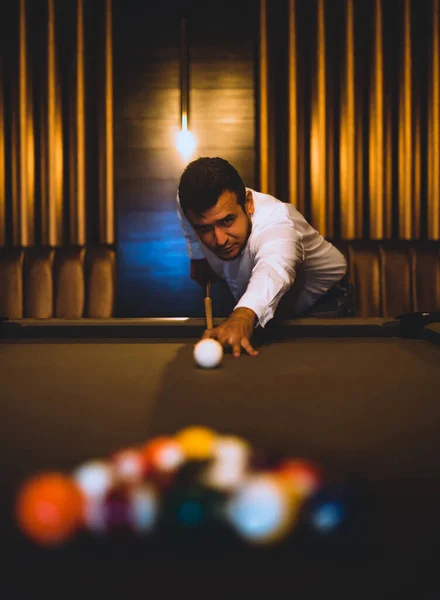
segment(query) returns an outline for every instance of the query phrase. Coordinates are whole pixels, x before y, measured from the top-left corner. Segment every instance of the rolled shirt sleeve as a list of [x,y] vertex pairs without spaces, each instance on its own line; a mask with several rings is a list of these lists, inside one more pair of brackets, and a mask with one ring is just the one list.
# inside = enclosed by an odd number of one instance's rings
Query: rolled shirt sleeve
[[244,307],[250,308],[257,316],[257,325],[264,327],[268,321],[272,319],[279,302],[295,281],[297,268],[305,260],[305,253],[302,241],[302,234],[296,229],[292,219],[286,214],[281,222],[265,227],[253,237],[251,249],[255,257],[255,262],[247,289],[241,297],[235,308]]
[[184,214],[180,204],[179,196],[177,194],[177,213],[180,224],[185,238],[188,256],[189,256],[190,260],[198,260],[206,258],[201,248],[201,245],[198,237],[194,230],[189,221]]

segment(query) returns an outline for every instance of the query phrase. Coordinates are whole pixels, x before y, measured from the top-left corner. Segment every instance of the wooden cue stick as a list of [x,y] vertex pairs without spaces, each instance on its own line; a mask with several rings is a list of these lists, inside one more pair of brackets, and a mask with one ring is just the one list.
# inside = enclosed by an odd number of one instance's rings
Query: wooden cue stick
[[213,327],[212,307],[211,292],[211,283],[209,280],[206,284],[205,293],[204,303],[205,309],[206,323],[207,329],[212,329]]

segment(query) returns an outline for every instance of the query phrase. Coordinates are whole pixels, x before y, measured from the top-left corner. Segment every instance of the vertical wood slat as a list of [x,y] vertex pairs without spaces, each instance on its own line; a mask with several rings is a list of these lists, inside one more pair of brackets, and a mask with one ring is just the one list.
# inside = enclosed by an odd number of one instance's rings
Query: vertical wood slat
[[[319,0],[310,4],[311,10],[300,14],[316,23],[316,49],[303,48],[316,57],[310,75],[311,91],[305,86],[311,108],[310,123],[298,111],[298,66],[304,57],[296,54],[295,43],[296,29],[305,24],[296,20],[298,2],[288,0],[288,99],[276,98],[273,102],[275,111],[286,100],[289,115],[287,153],[289,197],[303,212],[310,211],[312,224],[331,238],[334,215],[333,176],[337,174],[339,182],[341,236],[347,239],[367,235],[374,239],[386,239],[396,236],[402,239],[418,239],[425,230],[429,239],[440,239],[440,151],[439,8],[439,0],[423,0],[430,11],[419,11],[417,0],[403,0],[394,6],[384,0],[364,4],[357,0],[344,0],[345,14],[345,42],[338,66],[343,73],[339,108],[331,105],[332,101],[330,70],[334,56],[330,50],[338,45],[324,13],[329,3]],[[356,58],[362,54],[371,54],[369,73],[365,80],[368,85],[368,107],[363,106],[363,62]],[[357,14],[363,18],[371,5],[373,19],[373,34],[370,38],[365,26],[355,29]],[[392,22],[399,24],[400,51],[395,56],[386,49],[392,43]],[[304,162],[300,131],[309,125],[310,129],[304,131],[310,142],[310,166]],[[429,57],[429,78],[421,77],[422,67],[419,62],[427,49]],[[267,55],[282,33],[277,30],[277,39],[271,38],[270,22],[266,31]],[[416,37],[418,27],[432,27],[432,35]],[[427,124],[423,118],[425,93],[428,93]],[[333,134],[333,123],[339,118],[339,140]],[[300,187],[303,172],[305,182],[310,183],[311,193]],[[339,148],[338,158],[333,156],[337,144]],[[417,44],[430,44],[419,51]],[[276,131],[277,139],[283,136],[283,131]],[[423,144],[426,135],[428,139],[426,151]]]
[[35,234],[34,216],[35,212],[35,160],[32,100],[32,77],[29,65],[29,53],[27,40],[28,28],[26,9],[26,0],[20,0],[20,64],[19,68],[20,76],[20,121],[19,125],[21,154],[20,159],[20,177],[22,181],[22,195],[21,199],[22,213],[22,233],[21,237],[23,245],[27,246],[34,244]]
[[404,0],[403,29],[403,55],[401,59],[400,87],[399,92],[399,117],[398,152],[399,192],[399,237],[403,239],[410,239],[412,235],[412,204],[413,184],[412,161],[413,142],[412,121],[412,67],[411,44],[410,0]]
[[259,100],[259,169],[260,191],[275,194],[275,151],[273,141],[273,112],[274,108],[271,104],[270,100],[271,96],[270,81],[269,82],[270,72],[268,29],[268,0],[260,0],[260,34],[259,57],[259,88],[258,92]]
[[304,213],[306,209],[306,172],[304,164],[305,140],[304,106],[298,102],[300,85],[298,66],[297,31],[296,0],[289,0],[288,11],[288,92],[289,96],[288,115],[288,180],[289,184],[288,199],[300,212]]
[[259,158],[260,163],[259,166],[260,188],[262,192],[267,192],[269,188],[269,172],[268,163],[269,143],[268,120],[268,58],[267,54],[268,50],[267,29],[267,5],[266,0],[260,0],[260,32],[259,55],[259,151],[260,149]]
[[18,68],[16,73],[18,80],[14,86],[13,100],[14,104],[12,123],[11,148],[11,165],[12,235],[14,246],[28,246],[33,244],[35,235],[34,226],[35,199],[34,188],[34,142],[33,119],[30,75],[28,61],[27,27],[26,16],[26,0],[20,0],[18,6]]
[[428,78],[429,82],[428,105],[428,121],[427,125],[428,131],[427,172],[428,185],[427,204],[427,226],[428,238],[432,240],[440,240],[440,0],[433,0],[432,7],[432,37],[430,73]]
[[[382,24],[382,14],[386,6],[386,0],[375,0],[376,23],[380,24],[380,35],[375,35],[375,59],[371,72],[382,76],[371,88],[370,153],[374,160],[365,176],[371,193],[370,220],[372,237],[390,237],[392,226],[392,162],[397,159],[400,172],[397,199],[400,206],[399,237],[419,237],[426,208],[426,228],[430,239],[440,239],[439,54],[439,0],[429,2],[431,35],[425,39],[429,44],[429,59],[427,131],[422,131],[424,109],[414,88],[413,73],[417,74],[417,63],[413,53],[411,8],[416,8],[416,0],[404,0],[398,10],[403,16],[400,92],[401,104],[400,117],[402,126],[392,130],[393,108],[388,101],[390,84],[385,77],[383,44],[389,31]],[[3,179],[11,179],[11,211],[14,227],[13,244],[30,245],[34,237],[34,180],[33,121],[28,59],[29,51],[26,40],[31,23],[26,18],[26,0],[16,0],[19,10],[17,88],[12,114],[17,115],[12,132],[12,148],[5,148],[12,170]],[[357,40],[349,37],[350,28],[346,25],[346,68],[353,71],[352,80],[344,82],[340,137],[341,231],[346,238],[355,225],[355,237],[362,233],[361,195],[363,180],[361,157],[362,140],[358,135],[360,123],[355,81],[357,65],[351,66],[348,48]],[[71,241],[78,243],[85,240],[86,201],[85,180],[85,118],[83,0],[71,0],[77,7],[77,50],[74,118],[70,122],[71,132],[70,139],[74,141],[69,174],[74,189],[70,195]],[[105,107],[105,135],[100,141],[108,140],[104,157],[100,154],[100,238],[104,241],[112,235],[112,142],[111,127],[112,99],[108,92],[112,69],[111,58],[106,58]],[[43,240],[58,243],[61,227],[61,201],[56,200],[57,176],[51,178],[48,171],[41,172],[48,192],[42,194]],[[267,13],[268,1],[261,1],[265,16],[261,27],[265,32],[265,86],[260,87],[262,106],[266,97],[266,110],[260,110],[259,118],[266,123],[266,151],[261,153],[262,161],[266,160],[266,177],[269,185],[272,158],[269,116],[277,105],[271,106],[269,56]],[[61,173],[62,151],[61,124],[48,104],[47,109],[48,129],[47,152],[55,173]],[[328,108],[329,95],[326,84],[325,62],[320,62],[328,33],[322,17],[327,4],[321,0],[318,4],[318,64],[324,67],[324,85],[319,65],[317,86],[324,90]],[[325,209],[325,228],[316,223],[325,235],[331,233],[328,225],[331,218],[331,158],[325,157],[325,197],[320,197],[317,207]],[[299,125],[290,119],[289,154],[302,152]],[[290,173],[290,191],[296,188],[297,206],[308,201],[300,191],[301,172],[297,170]],[[295,21],[295,0],[289,0],[289,25],[290,47],[294,46],[296,30],[301,24]],[[325,134],[324,153],[330,149],[329,112],[324,113],[325,129],[318,118],[318,130]],[[348,145],[356,150],[347,152],[351,175],[343,182],[342,148]],[[357,0],[345,0],[347,22],[352,20]],[[49,72],[56,72],[50,48],[54,50],[55,42],[48,43],[47,66]],[[297,55],[295,64],[289,54],[289,71],[297,77],[296,66],[301,57]],[[421,163],[424,156],[421,145],[424,135],[428,136],[426,164]],[[52,100],[56,94],[56,85],[48,83],[47,94]],[[398,150],[393,158],[391,151],[394,134],[397,138]],[[297,102],[298,94],[289,93],[289,103]],[[427,181],[426,197],[421,196],[425,174]],[[111,36],[106,36],[106,56],[111,45]],[[289,82],[290,91],[297,89],[298,81]],[[357,207],[347,201],[348,196],[356,198]],[[53,0],[47,0],[48,9],[53,10]],[[59,106],[59,102],[50,100],[50,106]],[[316,194],[311,197],[316,210]],[[1,160],[0,156],[0,195],[1,191]],[[0,220],[5,212],[0,206]],[[111,9],[106,18],[111,21]],[[291,115],[295,105],[290,106]]]
[[69,242],[73,244],[84,245],[86,241],[86,191],[85,168],[85,74],[84,39],[84,9],[83,0],[76,0],[75,46],[75,66],[74,89],[72,94],[73,100],[69,125],[71,142],[70,146],[69,175],[69,214],[70,218],[69,237]]
[[355,220],[356,202],[356,150],[355,127],[355,64],[354,59],[355,55],[354,38],[354,13],[353,0],[347,0],[346,9],[345,34],[345,76],[342,80],[340,130],[340,193],[341,215],[341,234],[344,239],[351,239],[356,237],[356,224]]
[[288,155],[289,175],[289,202],[295,206],[301,211],[304,211],[304,196],[299,194],[298,167],[298,125],[297,78],[296,26],[295,0],[289,0],[288,13],[288,63],[289,93],[288,125],[289,143]]
[[384,155],[384,165],[385,169],[384,178],[384,199],[383,203],[384,219],[384,231],[383,238],[391,238],[393,234],[393,159],[392,146],[393,142],[392,137],[392,107],[390,101],[385,101],[384,110]]
[[51,246],[60,246],[63,242],[63,152],[62,123],[59,74],[57,70],[56,51],[55,8],[55,0],[47,0],[46,55],[47,63],[45,85],[45,91],[42,101],[40,142],[41,150],[40,164],[41,168],[41,237],[43,244]]
[[364,184],[365,170],[364,165],[364,137],[367,133],[364,123],[363,112],[364,107],[362,102],[358,98],[355,111],[356,127],[355,150],[356,161],[355,159],[356,170],[355,178],[356,194],[355,229],[355,237],[361,238],[363,234],[364,210],[365,201]]
[[419,99],[418,97],[414,104],[414,131],[413,154],[413,197],[412,220],[413,224],[411,238],[419,238],[421,233],[421,215],[422,203],[421,194],[422,184],[421,161],[421,131],[420,114],[421,108]]
[[376,0],[375,5],[374,32],[374,39],[372,69],[372,83],[370,93],[369,152],[369,192],[370,214],[370,234],[373,239],[381,239],[383,236],[384,182],[384,101],[383,79],[384,75],[383,66],[383,29],[381,0]]
[[104,64],[102,65],[104,74],[103,84],[100,90],[101,100],[99,130],[98,134],[99,140],[99,242],[105,244],[113,244],[115,240],[114,235],[114,177],[113,118],[113,73],[112,50],[112,0],[106,0],[104,20]]
[[6,175],[5,152],[5,129],[4,106],[4,98],[3,94],[4,84],[3,57],[0,55],[0,247],[5,245],[6,241]]
[[325,128],[326,144],[321,156],[325,162],[326,197],[322,199],[322,209],[325,215],[325,224],[324,235],[332,239],[335,234],[335,171],[336,163],[335,152],[337,132],[335,128],[336,116],[336,109],[334,99],[333,78],[328,70],[327,63],[327,58],[328,48],[327,37],[331,36],[330,32],[327,34],[325,7],[328,7],[328,3],[324,0],[322,0],[322,4],[318,5],[322,14],[322,25],[323,29],[322,38],[322,63],[324,67],[324,79],[323,86],[327,89],[327,81],[332,86],[326,93],[326,105],[322,109],[325,115]]
[[327,223],[327,197],[328,193],[326,159],[327,147],[327,128],[326,115],[327,105],[326,82],[325,24],[324,0],[318,0],[317,19],[316,52],[316,71],[313,80],[311,128],[310,134],[311,184],[311,219],[313,224],[324,236],[328,236]]

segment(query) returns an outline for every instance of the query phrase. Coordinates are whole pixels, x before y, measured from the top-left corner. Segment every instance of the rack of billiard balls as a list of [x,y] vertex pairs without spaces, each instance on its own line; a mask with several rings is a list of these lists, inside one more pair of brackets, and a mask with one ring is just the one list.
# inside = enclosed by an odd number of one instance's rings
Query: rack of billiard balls
[[56,547],[68,543],[80,534],[106,540],[128,538],[146,539],[165,531],[179,533],[197,530],[226,530],[249,546],[271,546],[283,541],[294,533],[305,516],[310,530],[321,535],[334,532],[344,524],[345,508],[341,498],[328,496],[321,469],[305,459],[285,458],[273,463],[261,459],[261,455],[244,437],[221,435],[208,428],[195,426],[184,429],[171,436],[156,437],[139,446],[119,450],[107,458],[88,461],[68,473],[52,472],[39,473],[26,479],[17,492],[15,511],[18,526],[24,536],[43,546]]

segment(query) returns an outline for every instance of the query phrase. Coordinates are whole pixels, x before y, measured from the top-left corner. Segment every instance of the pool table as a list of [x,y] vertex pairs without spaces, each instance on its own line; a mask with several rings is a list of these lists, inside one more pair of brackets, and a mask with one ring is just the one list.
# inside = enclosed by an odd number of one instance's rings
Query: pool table
[[[204,330],[203,319],[163,319],[5,320],[0,323],[1,435],[3,465],[1,505],[1,524],[8,546],[9,574],[19,565],[22,576],[12,578],[11,585],[48,588],[50,569],[72,584],[95,580],[100,590],[115,577],[125,590],[161,585],[162,593],[146,597],[173,597],[173,590],[187,590],[193,599],[210,587],[209,597],[221,597],[233,590],[273,589],[275,579],[290,578],[293,566],[288,556],[271,559],[269,551],[247,556],[245,551],[210,560],[208,552],[194,563],[188,556],[148,559],[95,552],[92,557],[77,548],[73,556],[31,549],[15,530],[11,512],[18,484],[27,476],[43,470],[69,470],[89,458],[105,457],[115,450],[143,442],[157,434],[172,433],[188,425],[199,424],[244,437],[273,456],[301,456],[316,462],[332,480],[355,476],[366,486],[373,509],[371,556],[361,559],[363,569],[370,559],[383,566],[392,556],[411,563],[415,586],[420,584],[422,574],[430,594],[438,582],[428,560],[440,555],[440,322],[419,314],[393,319],[302,319],[284,321],[254,332],[259,355],[236,358],[226,351],[221,367],[207,371],[194,366],[192,348]],[[319,585],[317,574],[327,567],[321,560],[318,566],[309,563],[297,576],[297,586],[308,568],[314,583],[304,580],[304,586]],[[410,575],[399,565],[400,582]],[[345,567],[340,566],[340,576],[347,582]]]

